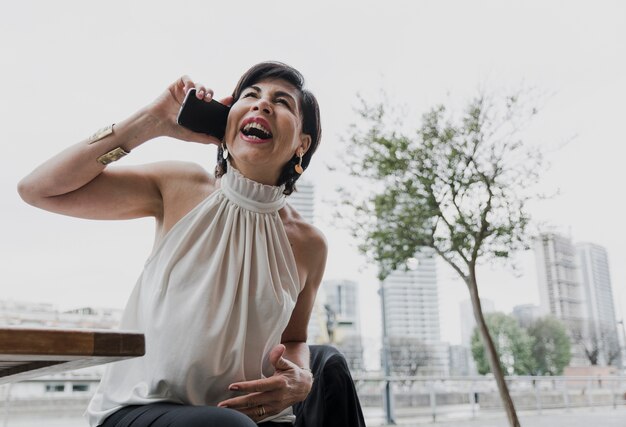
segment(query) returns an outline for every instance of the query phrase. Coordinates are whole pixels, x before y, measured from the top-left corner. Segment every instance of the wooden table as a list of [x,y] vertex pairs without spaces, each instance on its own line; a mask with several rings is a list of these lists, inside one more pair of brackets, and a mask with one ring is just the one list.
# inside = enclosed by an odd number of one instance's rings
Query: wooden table
[[62,372],[126,359],[145,355],[145,342],[144,335],[136,332],[104,330],[68,329],[5,327],[0,327],[0,384],[14,382],[39,376]]

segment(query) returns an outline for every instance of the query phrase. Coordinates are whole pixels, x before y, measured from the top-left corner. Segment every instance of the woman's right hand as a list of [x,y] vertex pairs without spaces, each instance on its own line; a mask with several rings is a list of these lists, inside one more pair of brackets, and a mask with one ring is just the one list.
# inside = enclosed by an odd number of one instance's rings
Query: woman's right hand
[[[118,121],[113,128],[113,133],[94,141],[88,138],[70,147],[45,162],[19,182],[18,192],[27,203],[51,211],[77,217],[97,219],[125,219],[137,217],[161,215],[162,189],[158,187],[164,174],[163,166],[148,165],[105,169],[104,165],[96,160],[101,156],[119,147],[129,152],[147,141],[160,136],[167,136],[183,140],[206,144],[220,144],[217,138],[188,130],[177,124],[177,116],[187,91],[195,87],[198,95],[206,101],[212,100],[213,92],[202,85],[194,83],[189,77],[183,76],[173,83],[153,102],[122,121]],[[232,104],[232,96],[220,101],[226,105]]]
[[[177,117],[181,106],[185,98],[186,93],[191,89],[196,88],[196,96],[206,102],[210,102],[213,97],[213,90],[194,82],[186,75],[179,78],[173,83],[152,103],[147,108],[148,113],[157,120],[159,130],[159,134],[182,140],[206,144],[220,144],[220,140],[212,136],[191,131],[181,126],[177,122]],[[232,103],[232,97],[229,96],[218,101],[229,107]]]

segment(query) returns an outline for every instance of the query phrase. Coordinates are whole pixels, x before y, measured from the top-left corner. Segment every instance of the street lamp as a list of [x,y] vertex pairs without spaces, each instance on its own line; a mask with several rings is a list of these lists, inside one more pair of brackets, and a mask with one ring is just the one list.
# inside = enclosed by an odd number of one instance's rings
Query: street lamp
[[382,362],[385,379],[384,407],[385,411],[386,423],[389,425],[395,425],[392,394],[391,383],[388,379],[390,376],[390,352],[387,325],[385,302],[385,294],[384,281],[380,281],[379,293],[381,302],[382,322]]
[[622,336],[620,348],[620,357],[622,373],[626,370],[625,361],[626,363],[626,332],[624,323],[624,319],[620,319],[617,323],[617,324],[621,325],[622,332]]

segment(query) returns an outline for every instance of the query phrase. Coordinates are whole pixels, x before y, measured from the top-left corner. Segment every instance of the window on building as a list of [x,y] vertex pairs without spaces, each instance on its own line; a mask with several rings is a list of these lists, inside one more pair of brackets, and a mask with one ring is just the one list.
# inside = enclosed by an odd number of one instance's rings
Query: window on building
[[89,390],[89,388],[88,384],[73,384],[72,387],[72,391],[75,392],[85,392]]
[[64,392],[65,388],[65,385],[63,384],[46,384],[45,388],[46,392]]

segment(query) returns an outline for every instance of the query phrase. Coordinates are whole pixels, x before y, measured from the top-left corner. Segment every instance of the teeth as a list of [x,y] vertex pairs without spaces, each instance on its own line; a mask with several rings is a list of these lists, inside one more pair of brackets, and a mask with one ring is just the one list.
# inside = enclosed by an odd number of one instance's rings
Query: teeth
[[251,123],[246,124],[242,130],[244,131],[248,131],[251,129],[257,129],[263,132],[269,136],[271,135],[271,132],[267,129],[258,123],[254,122],[249,122]]

